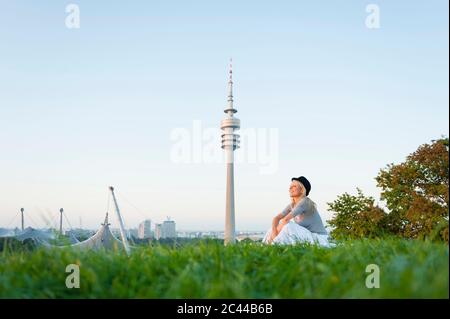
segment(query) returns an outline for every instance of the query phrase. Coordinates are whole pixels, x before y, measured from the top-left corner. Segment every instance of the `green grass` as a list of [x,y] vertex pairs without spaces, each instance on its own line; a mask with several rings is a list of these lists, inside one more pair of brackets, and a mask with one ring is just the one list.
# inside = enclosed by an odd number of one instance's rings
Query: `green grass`
[[[287,246],[267,246],[255,243],[248,243],[225,247],[215,242],[188,244],[180,247],[157,246],[136,248],[129,257],[119,252],[80,252],[58,249],[51,250],[11,251],[6,249],[0,253],[0,298],[449,298],[449,266],[448,245],[421,241],[395,240],[361,240],[346,242],[330,249],[307,245]],[[78,264],[80,268],[80,289],[68,289],[65,285],[66,275],[65,269],[68,264]],[[368,264],[377,264],[380,269],[380,289],[367,289],[365,283],[367,274],[365,270]]]

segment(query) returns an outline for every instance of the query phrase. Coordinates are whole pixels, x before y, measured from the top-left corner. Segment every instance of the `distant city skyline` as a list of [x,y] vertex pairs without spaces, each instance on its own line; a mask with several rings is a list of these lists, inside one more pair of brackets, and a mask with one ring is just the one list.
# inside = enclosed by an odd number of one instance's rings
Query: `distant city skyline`
[[[380,169],[391,163],[400,163],[421,144],[449,134],[448,63],[448,1],[373,1],[379,8],[379,28],[368,27],[368,1],[287,1],[271,2],[230,0],[225,2],[198,1],[186,2],[181,1],[117,3],[81,0],[71,2],[79,6],[80,28],[67,28],[66,2],[3,2],[0,16],[0,227],[20,227],[19,209],[25,208],[26,226],[39,227],[58,225],[59,208],[64,207],[64,228],[78,226],[81,222],[84,228],[97,229],[108,210],[109,185],[114,185],[126,229],[135,227],[144,219],[160,222],[171,216],[179,229],[224,230],[226,171],[223,164],[215,160],[216,149],[221,155],[220,125],[227,102],[228,60],[233,57],[234,104],[239,111],[241,144],[235,155],[244,159],[234,165],[236,230],[267,230],[273,217],[289,203],[288,188],[291,177],[305,175],[312,184],[310,198],[316,202],[324,222],[332,218],[326,204],[345,192],[355,194],[358,187],[378,201],[380,192],[374,179]],[[111,216],[111,227],[117,227],[116,216]],[[264,172],[267,161],[274,165]]]

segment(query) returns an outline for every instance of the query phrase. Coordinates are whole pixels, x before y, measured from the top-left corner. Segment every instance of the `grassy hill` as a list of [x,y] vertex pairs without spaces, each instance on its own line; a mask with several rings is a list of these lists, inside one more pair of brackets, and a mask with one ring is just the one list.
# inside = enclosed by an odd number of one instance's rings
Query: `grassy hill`
[[[364,240],[343,242],[334,248],[322,248],[308,245],[286,246],[267,246],[256,243],[241,243],[226,247],[217,242],[208,241],[175,247],[166,245],[144,246],[136,248],[129,257],[121,252],[79,252],[63,249],[13,250],[4,249],[0,254],[0,298],[7,298],[449,298],[449,263],[448,246],[444,244],[410,240],[391,239],[387,240]],[[374,263],[380,268],[380,288],[366,289],[366,266]],[[68,275],[65,271],[68,264],[77,264],[80,268],[80,288],[68,289],[65,284]]]

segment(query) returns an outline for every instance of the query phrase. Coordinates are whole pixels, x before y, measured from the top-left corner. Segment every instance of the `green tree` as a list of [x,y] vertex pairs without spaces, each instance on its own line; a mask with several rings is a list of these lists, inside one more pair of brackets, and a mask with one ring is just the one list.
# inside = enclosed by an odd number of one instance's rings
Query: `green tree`
[[345,193],[341,195],[334,201],[328,204],[329,210],[336,213],[333,218],[329,223],[333,228],[331,232],[331,236],[337,239],[350,238],[377,237],[383,234],[385,230],[383,229],[384,225],[383,221],[386,217],[384,210],[379,207],[374,205],[374,198],[365,196],[361,190],[358,187],[356,196]]
[[382,190],[381,199],[386,201],[389,212],[388,217],[385,221],[385,227],[392,232],[407,238],[431,238],[436,237],[448,241],[449,186],[449,138],[442,138],[429,144],[422,145],[413,153],[408,156],[405,162],[396,165],[392,164],[381,170],[376,178],[378,185]]

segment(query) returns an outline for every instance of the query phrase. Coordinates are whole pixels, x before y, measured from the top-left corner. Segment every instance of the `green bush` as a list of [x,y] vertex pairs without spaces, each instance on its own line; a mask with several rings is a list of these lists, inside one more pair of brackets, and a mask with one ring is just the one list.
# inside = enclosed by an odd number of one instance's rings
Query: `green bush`
[[448,242],[449,234],[448,226],[449,206],[449,138],[441,138],[430,143],[422,145],[414,152],[408,156],[404,162],[396,165],[392,164],[381,170],[376,178],[377,184],[382,190],[380,199],[386,202],[387,212],[375,205],[373,197],[365,197],[361,190],[357,189],[357,196],[346,194],[340,195],[334,202],[328,203],[330,210],[336,213],[329,223],[333,228],[331,233],[334,238],[374,238],[389,235],[394,235],[405,238],[438,240]]
[[345,193],[339,196],[334,202],[328,203],[329,209],[337,214],[328,222],[333,229],[330,234],[334,238],[339,239],[372,238],[379,237],[386,233],[385,220],[386,214],[382,209],[377,206],[374,206],[374,199],[371,197],[366,197],[361,190],[357,187],[357,196],[355,196]]

